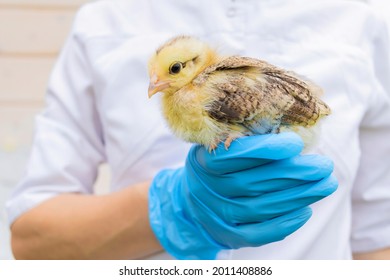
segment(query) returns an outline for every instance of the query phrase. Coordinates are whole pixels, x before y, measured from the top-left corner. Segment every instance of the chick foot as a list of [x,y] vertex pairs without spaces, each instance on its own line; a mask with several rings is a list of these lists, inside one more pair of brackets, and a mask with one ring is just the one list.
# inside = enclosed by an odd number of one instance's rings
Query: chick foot
[[233,135],[229,135],[226,139],[224,143],[225,149],[228,150],[231,144],[235,139],[239,138],[239,136]]

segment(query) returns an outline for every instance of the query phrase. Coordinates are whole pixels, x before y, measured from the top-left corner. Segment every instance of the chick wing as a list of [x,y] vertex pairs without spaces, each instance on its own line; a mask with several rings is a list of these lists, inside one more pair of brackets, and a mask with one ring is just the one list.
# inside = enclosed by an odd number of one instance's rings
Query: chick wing
[[212,97],[205,109],[213,119],[229,124],[243,126],[252,134],[260,134],[278,132],[281,126],[301,126],[308,127],[313,125],[323,116],[330,114],[330,109],[319,97],[322,93],[322,89],[294,73],[286,71],[261,60],[245,57],[231,56],[207,68],[193,80],[193,85],[202,91],[208,91]]

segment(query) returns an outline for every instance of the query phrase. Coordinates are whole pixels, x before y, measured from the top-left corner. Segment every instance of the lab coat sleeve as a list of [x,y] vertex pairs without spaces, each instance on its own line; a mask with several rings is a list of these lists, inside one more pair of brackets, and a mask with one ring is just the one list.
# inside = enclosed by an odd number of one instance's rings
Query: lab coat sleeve
[[13,223],[17,217],[46,200],[63,193],[77,193],[88,194],[93,193],[93,185],[96,178],[98,165],[105,160],[103,136],[99,119],[88,60],[83,44],[83,36],[77,32],[88,19],[80,11],[76,17],[73,29],[63,49],[50,77],[46,98],[46,108],[36,119],[34,140],[26,172],[24,176],[9,199],[6,206],[9,223]]
[[370,105],[361,124],[360,135],[361,160],[353,191],[353,203],[352,207],[353,213],[351,243],[353,252],[365,252],[390,247],[390,162],[389,158],[390,154],[390,59],[389,57],[390,47],[387,27],[383,24],[378,27],[374,41],[374,46],[371,54],[373,58],[372,71],[374,77],[366,77],[373,80],[370,96]]

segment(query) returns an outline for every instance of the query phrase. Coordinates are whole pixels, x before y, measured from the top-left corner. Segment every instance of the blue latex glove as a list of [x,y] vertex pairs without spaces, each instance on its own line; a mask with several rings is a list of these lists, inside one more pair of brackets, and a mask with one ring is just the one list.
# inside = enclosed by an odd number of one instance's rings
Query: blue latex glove
[[161,244],[170,254],[179,259],[215,259],[218,252],[223,249],[235,249],[243,247],[254,247],[281,240],[303,226],[311,215],[311,209],[307,206],[335,192],[338,184],[336,179],[331,176],[333,169],[333,162],[326,157],[318,155],[299,155],[303,147],[301,139],[295,133],[282,133],[245,137],[234,141],[227,152],[222,145],[211,154],[202,146],[194,145],[190,150],[184,167],[174,170],[164,170],[158,173],[151,184],[149,196],[149,215],[151,227]]

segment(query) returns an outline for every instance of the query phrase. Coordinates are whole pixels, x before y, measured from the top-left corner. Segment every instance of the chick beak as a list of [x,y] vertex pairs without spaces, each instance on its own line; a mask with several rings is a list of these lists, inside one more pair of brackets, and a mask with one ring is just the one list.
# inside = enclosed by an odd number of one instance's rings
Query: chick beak
[[159,80],[156,74],[153,74],[150,80],[148,91],[148,97],[151,98],[154,94],[167,88],[170,86],[169,82],[165,81],[159,81]]

